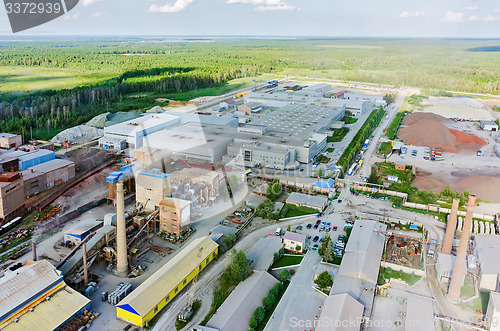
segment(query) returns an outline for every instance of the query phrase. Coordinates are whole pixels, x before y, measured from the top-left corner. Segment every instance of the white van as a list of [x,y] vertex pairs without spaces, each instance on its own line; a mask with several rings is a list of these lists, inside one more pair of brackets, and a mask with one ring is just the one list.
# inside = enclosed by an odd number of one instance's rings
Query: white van
[[281,228],[277,228],[276,233],[275,231],[276,236],[280,236],[281,234]]

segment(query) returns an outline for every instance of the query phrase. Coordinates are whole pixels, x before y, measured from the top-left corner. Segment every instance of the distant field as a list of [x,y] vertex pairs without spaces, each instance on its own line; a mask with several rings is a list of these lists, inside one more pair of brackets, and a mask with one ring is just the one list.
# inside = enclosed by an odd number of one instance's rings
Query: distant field
[[0,67],[0,92],[8,92],[21,93],[52,89],[63,89],[100,82],[110,78],[110,74],[98,72],[97,73],[72,70],[32,67]]

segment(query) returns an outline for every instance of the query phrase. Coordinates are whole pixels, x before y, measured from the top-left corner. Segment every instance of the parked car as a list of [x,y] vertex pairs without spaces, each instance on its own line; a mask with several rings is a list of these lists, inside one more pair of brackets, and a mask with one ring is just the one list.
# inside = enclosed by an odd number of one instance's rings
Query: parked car
[[331,231],[331,227],[327,227],[325,231],[327,232]]
[[323,242],[324,238],[320,238],[319,242],[321,242],[319,243]]
[[316,223],[318,226],[321,222],[322,221],[318,219],[316,222]]
[[339,200],[336,202],[341,203],[342,203],[342,200],[341,199],[337,199]]
[[303,227],[299,225],[300,226],[298,226],[294,229],[301,231],[299,230],[303,230]]
[[328,227],[332,226],[331,225],[331,222],[327,222],[326,225]]
[[333,226],[332,230],[333,228],[333,231],[337,231],[337,226]]
[[326,222],[324,221],[321,223],[324,227],[326,224]]
[[317,224],[315,224],[314,227],[314,229],[318,229],[319,225]]
[[319,240],[319,236],[315,236],[313,240],[313,242],[317,242]]
[[323,224],[320,229],[320,231],[324,231],[325,230],[325,226]]
[[339,241],[343,241],[345,237],[345,235],[339,235],[338,238]]
[[312,228],[312,224],[308,224],[307,227],[307,229],[311,229]]
[[319,248],[318,244],[315,244],[312,249],[314,250],[318,250],[318,246]]

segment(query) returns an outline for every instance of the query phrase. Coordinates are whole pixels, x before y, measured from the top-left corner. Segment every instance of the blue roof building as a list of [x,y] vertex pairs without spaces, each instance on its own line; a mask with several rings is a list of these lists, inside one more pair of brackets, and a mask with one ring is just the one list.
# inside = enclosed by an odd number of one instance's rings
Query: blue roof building
[[330,178],[325,181],[317,180],[314,184],[313,182],[313,186],[323,188],[329,189],[333,187],[335,183],[336,182],[332,179]]

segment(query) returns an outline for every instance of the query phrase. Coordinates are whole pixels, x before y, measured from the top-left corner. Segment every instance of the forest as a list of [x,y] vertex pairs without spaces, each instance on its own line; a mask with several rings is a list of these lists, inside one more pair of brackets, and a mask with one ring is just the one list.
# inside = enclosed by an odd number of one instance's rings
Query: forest
[[497,46],[496,41],[478,40],[453,40],[313,39],[273,40],[215,39],[210,42],[173,42],[169,40],[108,38],[52,39],[48,38],[43,40],[0,42],[0,130],[18,133],[32,129],[37,138],[48,138],[64,128],[86,122],[94,116],[106,111],[114,112],[148,108],[155,105],[155,98],[167,96],[183,99],[183,93],[192,97],[197,90],[201,95],[226,90],[232,80],[244,77],[257,77],[264,73],[387,84],[395,86],[410,86],[451,91],[500,94],[500,58],[496,52],[469,51]]

